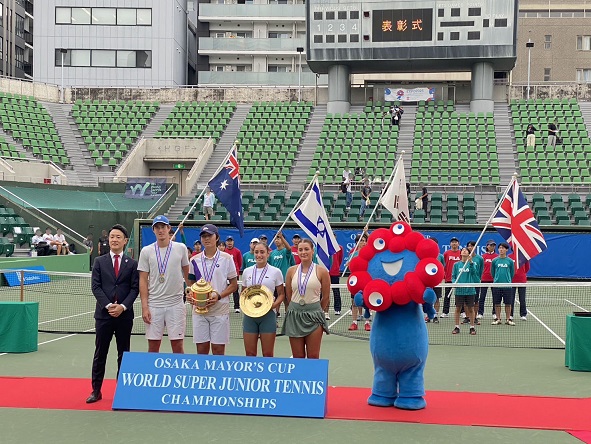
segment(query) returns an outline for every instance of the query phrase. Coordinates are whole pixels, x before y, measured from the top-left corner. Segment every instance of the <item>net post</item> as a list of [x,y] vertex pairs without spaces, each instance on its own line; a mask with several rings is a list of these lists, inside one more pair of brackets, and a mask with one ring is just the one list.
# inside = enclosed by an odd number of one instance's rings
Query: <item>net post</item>
[[24,270],[20,270],[20,302],[24,302]]

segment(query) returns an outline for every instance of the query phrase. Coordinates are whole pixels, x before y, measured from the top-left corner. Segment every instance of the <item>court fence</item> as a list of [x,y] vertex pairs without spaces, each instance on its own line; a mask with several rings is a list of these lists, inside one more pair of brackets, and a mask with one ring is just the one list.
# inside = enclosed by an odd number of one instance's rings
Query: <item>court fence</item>
[[[537,281],[524,284],[516,284],[504,293],[511,297],[515,294],[513,325],[506,323],[504,300],[500,307],[501,323],[493,325],[492,288],[507,288],[502,284],[443,284],[437,322],[426,322],[430,345],[448,345],[559,349],[565,347],[566,333],[566,316],[575,312],[591,312],[591,282]],[[0,301],[35,301],[39,303],[39,332],[66,334],[94,334],[94,316],[96,301],[91,288],[91,275],[70,273],[23,270],[0,270]],[[328,324],[330,333],[354,339],[368,340],[370,335],[365,326],[370,330],[376,312],[366,313],[362,308],[358,320],[353,318],[351,312],[351,296],[345,284],[332,285]],[[482,317],[477,318],[476,335],[469,335],[469,324],[460,313],[459,321],[460,334],[451,334],[455,326],[455,290],[462,287],[474,288],[484,299],[482,306]],[[230,299],[230,314],[231,338],[242,339],[242,313],[236,312]],[[139,335],[144,334],[145,330],[141,315],[141,304],[138,296],[133,308],[135,317],[133,333]],[[192,307],[187,304],[187,336],[192,336]],[[282,305],[277,322],[277,334],[281,334],[285,307]],[[335,311],[335,303],[341,300],[340,313]],[[525,308],[521,307],[524,301],[519,296],[520,291],[525,294]],[[450,307],[447,311],[446,294]],[[353,328],[354,320],[357,324],[357,330]]]

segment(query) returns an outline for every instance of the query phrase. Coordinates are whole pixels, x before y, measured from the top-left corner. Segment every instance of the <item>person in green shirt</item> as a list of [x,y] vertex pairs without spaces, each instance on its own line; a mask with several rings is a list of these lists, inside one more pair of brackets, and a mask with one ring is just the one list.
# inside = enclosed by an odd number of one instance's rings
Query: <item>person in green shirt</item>
[[[269,259],[269,264],[281,270],[284,280],[290,267],[296,265],[291,249],[291,245],[286,240],[281,231],[279,231],[276,236],[274,242],[278,249],[271,251]],[[277,317],[281,317],[278,306],[277,311]],[[287,301],[284,301],[285,308],[287,311]],[[276,293],[274,297],[278,297]]]
[[[476,318],[474,313],[476,289],[473,287],[457,287],[455,290],[455,327],[451,334],[456,334],[460,333],[459,323],[461,310],[464,306],[467,316],[470,320],[470,334],[475,336],[476,332],[474,323]],[[469,249],[465,247],[461,249],[461,260],[453,265],[452,276],[452,282],[461,284],[480,283],[480,277],[477,266],[473,261]]]
[[[504,283],[511,284],[515,272],[515,268],[514,261],[506,255],[510,246],[504,242],[498,245],[499,256],[493,259],[491,265],[491,274],[493,278],[493,283]],[[506,325],[515,326],[515,324],[511,318],[511,308],[514,298],[514,293],[511,286],[501,288],[497,287],[492,287],[493,303],[495,309],[496,319],[492,320],[492,325],[497,325],[501,324],[500,310],[501,302],[505,303]]]
[[259,239],[255,237],[251,239],[250,244],[250,251],[243,254],[242,269],[241,271],[244,271],[245,269],[254,265],[256,265],[256,262],[254,254],[254,250],[255,246],[259,243]]
[[[481,281],[482,275],[484,268],[484,261],[482,257],[476,253],[475,246],[476,248],[476,241],[472,240],[467,243],[466,247],[469,251],[473,262],[476,266],[479,278],[479,282]],[[475,295],[475,307],[478,307],[479,301],[478,296],[479,298],[479,293],[478,288]],[[469,323],[470,321],[469,316],[468,318],[467,314],[462,323]],[[475,325],[481,325],[478,317],[475,321]],[[463,309],[461,313],[466,313]]]

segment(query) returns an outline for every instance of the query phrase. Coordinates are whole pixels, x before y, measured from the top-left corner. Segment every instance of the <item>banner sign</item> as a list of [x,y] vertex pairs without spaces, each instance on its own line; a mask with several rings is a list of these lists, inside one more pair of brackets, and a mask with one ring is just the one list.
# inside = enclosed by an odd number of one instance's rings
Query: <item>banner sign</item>
[[[50,282],[50,276],[45,273],[35,273],[27,270],[45,271],[45,266],[30,266],[25,269],[23,277],[24,277],[24,281],[23,285],[30,285],[35,284],[46,283]],[[21,285],[21,272],[19,271],[17,272],[8,272],[4,273],[7,285],[12,287]],[[22,268],[10,268],[15,269],[22,270]]]
[[401,102],[418,102],[422,100],[425,101],[431,101],[435,100],[435,88],[420,87],[420,88],[409,89],[401,88],[385,88],[385,101],[388,102],[400,101]]
[[167,187],[166,178],[128,178],[127,180],[125,192],[125,197],[139,199],[156,199],[161,197],[166,191]]
[[123,358],[112,408],[116,410],[147,410],[304,417],[324,418],[326,411],[328,372],[328,361],[318,359],[296,359],[201,355],[125,352]]

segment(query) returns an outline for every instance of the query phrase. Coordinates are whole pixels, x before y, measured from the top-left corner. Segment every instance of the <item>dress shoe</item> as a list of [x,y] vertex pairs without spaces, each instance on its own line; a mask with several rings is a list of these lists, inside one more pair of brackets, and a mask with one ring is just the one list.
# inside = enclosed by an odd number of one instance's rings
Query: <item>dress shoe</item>
[[86,403],[91,404],[89,403],[94,403],[102,399],[102,395],[101,392],[92,392],[90,396],[86,399]]

